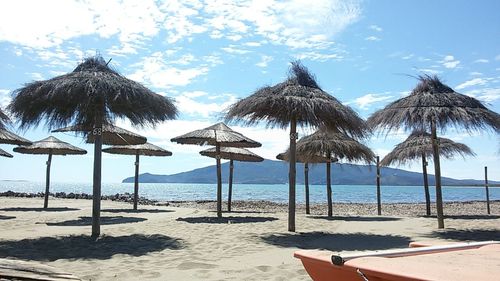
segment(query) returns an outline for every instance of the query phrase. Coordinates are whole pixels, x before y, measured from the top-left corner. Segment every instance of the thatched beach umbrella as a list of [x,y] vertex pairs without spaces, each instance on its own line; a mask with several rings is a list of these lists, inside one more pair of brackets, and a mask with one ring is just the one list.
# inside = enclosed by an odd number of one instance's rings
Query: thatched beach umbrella
[[[220,158],[230,160],[229,165],[229,171],[228,194],[228,211],[231,212],[232,188],[233,178],[234,160],[238,161],[247,162],[261,162],[265,159],[248,150],[243,148],[229,147],[221,147],[220,152]],[[216,147],[201,151],[200,152],[201,155],[213,158],[217,158]]]
[[171,156],[172,152],[169,151],[157,146],[150,143],[144,143],[146,144],[130,145],[118,145],[103,149],[102,151],[108,153],[114,154],[135,155],[136,159],[135,164],[134,193],[134,198],[133,209],[137,211],[138,191],[139,185],[138,181],[139,177],[139,155],[148,156]]
[[448,126],[463,127],[467,131],[482,130],[491,128],[497,132],[500,132],[500,115],[488,109],[479,101],[469,96],[460,94],[441,82],[436,76],[432,77],[427,75],[419,77],[419,82],[409,95],[391,103],[384,108],[376,112],[368,119],[368,123],[373,127],[382,129],[388,133],[403,128],[410,131],[417,130],[431,131],[436,184],[436,207],[438,222],[438,228],[444,228],[444,220],[441,184],[441,176],[439,154],[440,156],[437,135],[437,129],[444,131]]
[[44,208],[48,208],[48,201],[50,185],[50,172],[52,157],[52,155],[79,155],[88,153],[84,150],[51,136],[50,136],[27,146],[20,146],[13,149],[16,152],[26,154],[48,154],[48,159],[46,163],[47,166],[46,171],[46,183],[44,203]]
[[[117,126],[109,124],[102,125],[102,144],[111,145],[137,145],[146,143],[147,139],[142,136]],[[87,132],[87,136],[86,143],[95,143],[96,138],[94,134],[92,134],[93,128],[86,128],[80,125],[70,126],[54,130],[51,132],[77,132],[75,133]]]
[[32,143],[28,140],[23,138],[11,132],[6,129],[6,124],[11,122],[8,116],[0,109],[0,143],[5,144],[24,145],[28,145]]
[[299,62],[292,62],[290,74],[287,80],[272,86],[263,87],[250,96],[239,101],[232,105],[226,115],[226,120],[236,119],[250,125],[262,121],[266,121],[269,127],[279,127],[284,129],[290,126],[290,145],[289,180],[289,198],[288,231],[295,231],[295,204],[296,156],[296,141],[297,137],[296,126],[306,126],[334,128],[353,136],[362,137],[366,135],[368,129],[363,120],[350,108],[346,106],[320,88],[313,75]]
[[[337,158],[338,159],[344,159],[348,161],[363,161],[367,163],[373,162],[375,157],[374,153],[366,146],[355,139],[343,133],[333,130],[329,130],[322,128],[314,133],[303,138],[297,142],[297,154],[301,156],[305,162],[314,159],[315,159],[317,154],[324,155],[329,159]],[[326,161],[326,168],[327,190],[328,214],[329,218],[333,215],[331,182],[331,161]]]
[[176,142],[182,144],[207,145],[212,145],[216,147],[217,184],[217,216],[222,218],[222,193],[221,170],[221,147],[260,147],[261,144],[244,136],[239,133],[234,131],[223,123],[218,123],[209,127],[191,132],[171,139],[172,142]]
[[[431,216],[430,199],[427,171],[427,155],[431,155],[433,151],[431,134],[423,131],[414,131],[405,141],[399,144],[388,154],[384,157],[380,163],[383,166],[388,166],[393,164],[404,165],[413,160],[422,159],[422,164],[424,184],[424,188],[426,203],[426,212],[427,216]],[[440,156],[450,159],[456,154],[460,154],[463,158],[467,155],[475,156],[475,154],[466,144],[458,143],[446,138],[438,138],[439,150]]]
[[37,81],[30,83],[14,92],[15,96],[8,108],[20,123],[21,128],[26,128],[38,125],[44,119],[47,126],[50,129],[71,125],[78,125],[93,129],[90,131],[85,130],[80,132],[85,138],[91,134],[95,136],[93,189],[92,236],[97,237],[100,233],[101,166],[102,130],[103,125],[112,124],[116,118],[128,118],[132,125],[145,126],[176,118],[177,114],[177,109],[170,99],[153,92],[139,83],[126,78],[108,66],[109,62],[104,61],[103,57],[97,56],[86,59],[75,68],[73,72],[43,81]]
[[11,154],[7,152],[2,149],[0,149],[0,156],[11,158],[13,158],[13,154],[12,156]]
[[[334,163],[338,161],[337,157],[332,159],[326,156],[317,154],[312,156],[308,156],[306,160],[300,155],[296,155],[296,162],[304,164],[304,176],[305,200],[306,214],[310,214],[310,210],[309,181],[309,164],[326,163],[330,161]],[[289,161],[290,150],[288,148],[287,151],[279,154],[275,157],[279,160],[285,161]]]

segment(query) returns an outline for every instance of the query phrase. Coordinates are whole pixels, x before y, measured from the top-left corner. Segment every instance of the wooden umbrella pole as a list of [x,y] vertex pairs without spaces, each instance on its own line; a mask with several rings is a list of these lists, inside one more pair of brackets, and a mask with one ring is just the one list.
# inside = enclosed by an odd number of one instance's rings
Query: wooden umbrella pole
[[100,234],[100,227],[101,191],[101,179],[102,157],[102,120],[92,132],[95,136],[94,151],[94,159],[93,182],[93,198],[92,221],[92,237],[97,238]]
[[309,173],[309,168],[308,163],[304,163],[304,175],[305,193],[305,198],[306,210],[306,214],[310,214],[310,210],[309,193],[309,181],[308,177]]
[[444,228],[444,221],[443,204],[441,184],[440,160],[439,153],[439,145],[437,137],[436,126],[434,120],[431,124],[432,138],[433,154],[435,172],[436,202],[436,210],[438,222],[438,228],[440,229]]
[[382,214],[381,209],[381,197],[380,178],[381,178],[380,171],[380,157],[378,156],[376,156],[376,176],[377,194],[377,214],[380,215]]
[[232,192],[233,174],[234,165],[233,160],[234,159],[230,159],[229,166],[230,169],[229,174],[229,178],[228,195],[228,212],[231,212],[231,208]]
[[288,231],[295,232],[295,226],[296,192],[296,141],[297,137],[296,128],[296,118],[294,115],[290,123],[290,139],[289,174],[289,201],[288,224]]
[[[329,159],[326,163],[326,169],[327,189],[327,193],[328,213],[328,217],[332,217],[333,215],[332,197],[331,178],[331,162]],[[329,155],[331,154],[326,154]]]
[[216,156],[217,176],[217,217],[220,218],[222,217],[222,192],[221,171],[221,165],[220,148],[220,144],[218,141],[216,144]]
[[488,216],[490,213],[490,207],[489,190],[488,180],[487,171],[487,166],[484,167],[485,173],[485,187],[486,195],[487,211]]
[[133,209],[136,210],[137,210],[138,198],[139,180],[139,152],[136,153],[135,168],[134,189],[134,198]]
[[427,163],[426,159],[426,155],[424,151],[422,154],[422,167],[423,173],[424,189],[426,204],[426,215],[429,216],[431,215],[430,196],[428,181],[427,168],[428,163]]
[[50,185],[50,170],[51,166],[52,152],[49,152],[48,159],[46,163],[47,167],[46,168],[46,184],[44,200],[44,207],[45,209],[48,208],[49,191]]

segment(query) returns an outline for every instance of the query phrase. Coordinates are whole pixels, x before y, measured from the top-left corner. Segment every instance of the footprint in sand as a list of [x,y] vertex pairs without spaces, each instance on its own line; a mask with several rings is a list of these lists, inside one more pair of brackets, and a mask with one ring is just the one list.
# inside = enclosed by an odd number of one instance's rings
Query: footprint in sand
[[203,263],[195,262],[184,262],[180,264],[176,267],[180,270],[184,270],[201,269],[212,269],[218,266],[214,264]]

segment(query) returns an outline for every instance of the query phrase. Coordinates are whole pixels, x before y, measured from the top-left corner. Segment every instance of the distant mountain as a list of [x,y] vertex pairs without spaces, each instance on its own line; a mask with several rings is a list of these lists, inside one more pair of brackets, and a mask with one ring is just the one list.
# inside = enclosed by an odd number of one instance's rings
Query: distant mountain
[[[258,163],[246,162],[235,162],[234,175],[234,183],[255,184],[283,184],[288,182],[288,163],[280,161],[266,160]],[[372,165],[336,164],[332,164],[332,183],[338,185],[369,185],[375,183],[376,168]],[[146,173],[139,175],[139,181],[145,183],[216,183],[215,165],[184,172],[170,175],[157,175]],[[422,185],[422,174],[393,168],[383,167],[381,170],[381,183],[384,185]],[[309,176],[309,180],[310,184],[326,184],[326,171],[325,164],[310,165]],[[480,180],[460,180],[442,177],[442,185],[482,185],[484,182]],[[297,184],[303,184],[304,180],[304,173],[303,164],[297,164]],[[229,163],[224,163],[222,166],[222,182],[227,183],[228,179]],[[123,180],[124,184],[134,182],[134,177],[130,177]],[[434,176],[429,174],[429,180],[430,184],[434,184]],[[492,184],[499,184],[500,182],[489,181]]]

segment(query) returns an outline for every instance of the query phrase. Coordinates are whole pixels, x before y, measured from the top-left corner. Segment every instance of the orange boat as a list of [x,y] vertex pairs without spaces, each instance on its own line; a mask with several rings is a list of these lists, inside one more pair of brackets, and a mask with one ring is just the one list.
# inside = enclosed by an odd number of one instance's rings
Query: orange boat
[[314,281],[348,281],[352,280],[361,281],[396,281],[407,280],[411,281],[422,280],[440,280],[444,281],[469,280],[500,281],[500,241],[487,241],[485,242],[459,243],[435,246],[429,246],[424,243],[412,243],[408,249],[369,252],[359,255],[340,256],[328,251],[304,250],[294,252],[294,257],[301,259],[306,270]]

